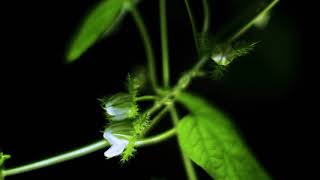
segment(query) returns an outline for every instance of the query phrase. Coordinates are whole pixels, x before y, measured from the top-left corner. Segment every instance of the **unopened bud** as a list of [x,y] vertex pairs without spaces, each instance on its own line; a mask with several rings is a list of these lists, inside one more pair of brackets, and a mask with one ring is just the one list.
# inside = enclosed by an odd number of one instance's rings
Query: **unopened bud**
[[133,102],[133,99],[129,94],[119,93],[115,95],[106,100],[104,100],[103,104],[103,108],[105,109],[107,116],[111,121],[122,121],[122,120],[134,118],[138,113],[138,108],[135,102]]

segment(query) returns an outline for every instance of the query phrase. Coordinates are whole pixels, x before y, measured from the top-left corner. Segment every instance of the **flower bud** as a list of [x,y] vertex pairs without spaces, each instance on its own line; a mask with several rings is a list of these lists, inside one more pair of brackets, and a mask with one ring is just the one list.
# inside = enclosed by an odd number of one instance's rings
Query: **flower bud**
[[225,66],[229,65],[232,61],[233,59],[230,58],[230,53],[232,52],[232,48],[229,46],[218,46],[215,50],[213,54],[211,55],[211,59],[216,63],[219,65],[224,66]]
[[138,112],[138,108],[135,102],[133,102],[133,99],[129,94],[119,93],[111,97],[104,102],[103,103],[103,108],[105,109],[108,119],[110,119],[112,121],[121,121],[123,120],[132,118],[136,116]]
[[229,44],[217,45],[217,47],[216,47],[211,55],[211,59],[217,64],[221,66],[227,66],[231,63],[236,59],[242,56],[246,55],[251,51],[252,51],[257,43],[237,42],[233,44]]
[[232,62],[230,61],[229,61],[225,55],[221,54],[216,54],[210,57],[219,65],[226,66]]

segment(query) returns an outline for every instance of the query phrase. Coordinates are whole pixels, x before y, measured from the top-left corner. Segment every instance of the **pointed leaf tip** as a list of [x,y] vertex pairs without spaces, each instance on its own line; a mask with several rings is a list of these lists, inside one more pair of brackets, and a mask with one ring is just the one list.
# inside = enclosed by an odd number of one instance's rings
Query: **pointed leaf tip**
[[66,56],[67,63],[71,63],[77,60],[83,53],[100,39],[104,35],[112,30],[116,24],[118,24],[123,14],[124,9],[124,4],[126,0],[103,0],[90,11],[80,26],[77,32],[70,43],[67,51]]

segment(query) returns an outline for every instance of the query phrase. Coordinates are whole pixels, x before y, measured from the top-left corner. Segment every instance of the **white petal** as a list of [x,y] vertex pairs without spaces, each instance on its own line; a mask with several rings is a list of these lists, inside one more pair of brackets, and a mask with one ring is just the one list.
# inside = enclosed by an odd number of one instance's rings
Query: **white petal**
[[116,144],[119,139],[114,136],[113,136],[111,131],[106,131],[103,135],[104,139],[106,139],[111,145]]
[[129,143],[128,140],[122,139],[120,139],[115,136],[110,132],[112,131],[108,131],[104,133],[103,136],[111,145],[111,147],[103,154],[108,158],[109,158],[120,155],[124,150],[128,143]]
[[113,116],[117,114],[115,111],[114,107],[112,106],[107,106],[106,108],[107,114],[112,115]]
[[126,107],[120,107],[108,106],[104,109],[106,109],[107,113],[108,114],[112,116],[115,116],[125,114],[129,112],[130,112],[130,108]]
[[127,141],[126,143],[116,144],[112,145],[104,154],[105,157],[109,158],[117,156],[121,154],[124,150],[128,143]]

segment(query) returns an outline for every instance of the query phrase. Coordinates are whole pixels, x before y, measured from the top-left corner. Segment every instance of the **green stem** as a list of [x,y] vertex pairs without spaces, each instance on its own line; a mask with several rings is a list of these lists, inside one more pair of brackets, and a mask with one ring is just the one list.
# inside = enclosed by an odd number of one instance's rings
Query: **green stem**
[[148,69],[150,77],[151,84],[153,88],[156,91],[158,89],[156,73],[155,59],[154,52],[149,34],[148,35],[147,29],[143,20],[143,19],[135,5],[130,1],[127,1],[130,3],[131,13],[139,30],[140,34],[142,38],[143,42],[146,52],[147,59],[148,63]]
[[28,164],[18,167],[6,170],[3,173],[4,176],[9,176],[23,173],[31,171],[49,166],[63,162],[89,154],[107,147],[109,145],[107,141],[103,140],[96,142],[80,148],[63,154],[36,162]]
[[192,79],[193,78],[195,77],[203,65],[207,62],[208,58],[209,57],[202,57],[200,61],[188,72],[182,76],[179,80],[178,84],[168,93],[161,99],[157,102],[151,108],[150,107],[146,113],[150,115],[150,116],[154,113],[165,104],[172,103],[173,103],[172,98],[175,98],[175,96],[188,87]]
[[251,27],[259,16],[263,15],[271,10],[279,1],[280,0],[273,0],[273,2],[272,2],[260,13],[249,22],[246,24],[230,38],[229,38],[228,42],[230,43],[236,40],[237,39]]
[[157,99],[157,97],[152,95],[147,95],[145,96],[138,97],[137,96],[136,101],[141,101],[139,102],[144,101],[153,101]]
[[207,62],[208,58],[209,57],[205,56],[201,58],[200,61],[199,60],[197,64],[195,64],[195,65],[191,70],[189,73],[190,76],[194,77],[196,73],[200,72],[199,71],[206,62]]
[[166,108],[162,108],[164,109],[160,111],[150,122],[150,126],[147,128],[145,130],[143,134],[143,136],[146,136],[154,127],[164,116],[168,111],[169,110],[169,106],[164,107]]
[[139,147],[143,147],[145,146],[157,144],[162,142],[170,138],[175,135],[176,131],[176,129],[172,128],[173,129],[168,130],[165,132],[158,135],[152,137],[146,138],[144,140],[136,142],[136,146]]
[[209,29],[210,25],[210,7],[208,1],[209,0],[202,0],[203,7],[204,17],[204,21],[202,31],[203,33],[207,33]]
[[164,95],[164,96],[145,112],[147,114],[150,116],[160,109],[163,105],[166,105],[167,106],[173,103],[176,96],[182,91],[187,88],[190,84],[192,79],[197,76],[197,74],[200,70],[203,65],[207,62],[208,58],[208,57],[205,56],[201,58],[201,59],[194,67],[180,78],[177,84],[171,91]]
[[[178,144],[181,153],[184,165],[187,175],[188,179],[191,180],[197,180],[197,176],[191,160],[184,154],[181,148],[180,143],[178,143],[179,145]],[[174,106],[175,105],[172,105],[170,111],[173,123],[175,127],[177,127],[179,122],[179,119],[177,111]]]
[[190,7],[190,5],[188,1],[189,0],[184,0],[188,14],[190,22],[192,27],[192,31],[195,44],[197,53],[199,56],[199,48],[197,36],[197,32],[194,18],[192,11]]
[[[9,169],[3,171],[3,176],[10,176],[19,174],[35,170],[46,167],[63,162],[83,156],[94,152],[105,148],[110,145],[109,144],[106,140],[101,140],[94,143],[88,145],[69,152],[46,159],[42,160],[32,163]],[[175,135],[175,129],[173,128],[162,133],[136,142],[136,147],[141,147],[145,146],[152,145],[163,142],[164,141]]]
[[169,74],[170,76],[169,67],[169,62],[168,43],[167,27],[166,10],[166,0],[161,0],[159,1],[160,19],[161,39],[162,53],[162,57],[163,75],[163,79],[164,87],[167,88],[168,88],[170,83],[170,79]]

